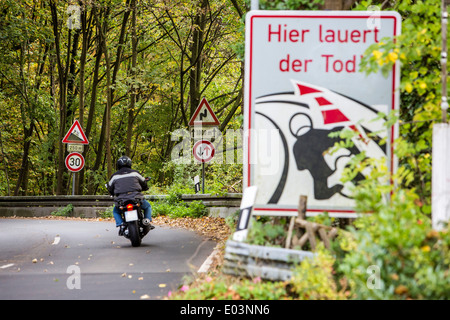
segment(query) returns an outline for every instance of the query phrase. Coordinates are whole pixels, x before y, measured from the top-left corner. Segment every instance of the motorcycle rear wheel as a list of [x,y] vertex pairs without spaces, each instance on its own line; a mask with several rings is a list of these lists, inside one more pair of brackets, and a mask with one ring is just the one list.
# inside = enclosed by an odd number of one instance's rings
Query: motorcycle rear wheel
[[141,245],[141,238],[139,234],[139,230],[138,221],[133,221],[128,223],[129,236],[131,243],[133,247],[137,247]]

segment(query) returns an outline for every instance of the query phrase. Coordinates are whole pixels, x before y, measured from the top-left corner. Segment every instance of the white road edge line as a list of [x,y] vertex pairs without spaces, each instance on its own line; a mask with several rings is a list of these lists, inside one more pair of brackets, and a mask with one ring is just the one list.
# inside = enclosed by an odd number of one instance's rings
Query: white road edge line
[[197,273],[204,273],[208,272],[209,269],[213,261],[214,256],[218,253],[218,250],[216,248],[208,257],[201,266],[198,270]]
[[4,269],[14,266],[14,263],[9,263],[11,264],[7,264],[0,267],[0,269]]
[[53,245],[55,245],[59,244],[60,240],[60,236],[55,236],[54,241],[52,244]]

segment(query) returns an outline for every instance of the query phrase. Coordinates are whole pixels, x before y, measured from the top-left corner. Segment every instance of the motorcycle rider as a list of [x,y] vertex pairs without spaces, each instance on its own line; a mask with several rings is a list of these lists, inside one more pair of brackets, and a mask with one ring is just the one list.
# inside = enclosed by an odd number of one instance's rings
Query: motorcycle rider
[[123,235],[126,228],[119,209],[120,203],[130,200],[140,199],[142,208],[144,212],[143,224],[149,226],[151,231],[155,227],[149,223],[152,221],[151,214],[151,205],[144,197],[141,192],[148,190],[147,179],[143,178],[141,174],[136,170],[131,169],[132,163],[131,159],[126,156],[122,156],[117,161],[117,169],[119,170],[112,175],[107,185],[109,193],[114,196],[115,205],[113,211],[113,215],[116,222],[116,227],[119,227],[119,236]]

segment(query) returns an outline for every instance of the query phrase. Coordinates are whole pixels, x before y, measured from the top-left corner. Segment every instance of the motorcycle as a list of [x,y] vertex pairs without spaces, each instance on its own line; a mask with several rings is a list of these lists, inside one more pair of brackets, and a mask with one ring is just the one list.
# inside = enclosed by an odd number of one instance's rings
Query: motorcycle
[[150,221],[144,217],[143,211],[141,207],[141,203],[139,199],[129,200],[125,202],[120,202],[119,205],[120,213],[125,223],[126,227],[123,234],[125,238],[129,239],[133,247],[137,247],[141,245],[142,238],[151,230]]

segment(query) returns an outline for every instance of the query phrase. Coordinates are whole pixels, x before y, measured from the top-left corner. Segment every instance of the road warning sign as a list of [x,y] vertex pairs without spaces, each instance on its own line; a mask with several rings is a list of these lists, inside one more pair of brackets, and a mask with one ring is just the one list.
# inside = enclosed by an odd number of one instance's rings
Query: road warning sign
[[194,157],[197,161],[201,163],[205,163],[210,161],[214,158],[215,150],[214,146],[210,141],[206,140],[201,140],[197,142],[196,142],[193,148],[193,153]]
[[84,158],[80,153],[74,152],[72,153],[70,153],[66,158],[65,162],[67,169],[73,172],[77,172],[83,169],[85,162]]
[[220,122],[211,108],[206,98],[203,98],[198,106],[189,122],[189,126],[219,126]]
[[75,120],[75,121],[69,130],[62,141],[63,143],[80,144],[89,144],[88,140],[78,120]]

